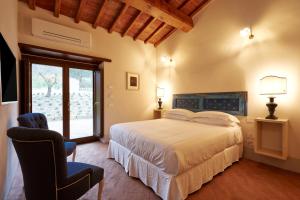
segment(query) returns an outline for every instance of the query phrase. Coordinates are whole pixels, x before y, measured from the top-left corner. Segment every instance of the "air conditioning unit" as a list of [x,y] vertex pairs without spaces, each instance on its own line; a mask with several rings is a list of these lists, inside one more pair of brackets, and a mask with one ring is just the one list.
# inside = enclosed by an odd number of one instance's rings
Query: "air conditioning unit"
[[32,18],[32,34],[35,36],[42,38],[59,42],[64,42],[66,43],[84,47],[89,48],[91,47],[91,35],[89,32],[83,31],[76,29],[53,23],[35,18]]

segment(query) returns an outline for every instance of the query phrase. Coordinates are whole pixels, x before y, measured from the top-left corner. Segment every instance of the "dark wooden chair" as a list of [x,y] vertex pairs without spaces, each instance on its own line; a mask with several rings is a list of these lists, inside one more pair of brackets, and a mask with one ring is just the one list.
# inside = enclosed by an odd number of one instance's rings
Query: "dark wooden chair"
[[74,200],[79,198],[95,185],[99,183],[98,199],[101,199],[103,184],[103,178],[104,170],[99,167],[83,163],[73,162],[67,162],[66,156],[66,152],[64,148],[64,144],[63,137],[57,132],[45,129],[20,127],[16,127],[8,130],[7,135],[11,138],[19,159],[23,175],[25,194],[27,200]]
[[[36,128],[47,129],[48,131],[48,126],[47,119],[45,115],[41,113],[25,113],[27,114],[20,115],[17,119],[19,123],[19,125],[24,127],[31,128]],[[65,141],[64,144],[67,156],[73,154],[72,160],[73,162],[75,161],[76,153],[76,144],[75,142]]]

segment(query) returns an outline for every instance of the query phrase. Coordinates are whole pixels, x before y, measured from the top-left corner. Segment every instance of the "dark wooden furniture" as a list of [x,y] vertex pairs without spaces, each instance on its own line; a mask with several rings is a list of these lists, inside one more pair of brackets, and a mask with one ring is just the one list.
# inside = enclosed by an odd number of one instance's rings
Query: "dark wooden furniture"
[[166,111],[162,109],[154,109],[153,114],[153,118],[155,119],[159,119],[163,117],[163,113]]

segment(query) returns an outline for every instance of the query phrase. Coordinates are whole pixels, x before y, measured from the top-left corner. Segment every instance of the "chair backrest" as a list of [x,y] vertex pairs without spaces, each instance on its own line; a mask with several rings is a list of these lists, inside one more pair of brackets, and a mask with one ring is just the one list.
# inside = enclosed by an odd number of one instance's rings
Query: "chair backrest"
[[50,130],[42,129],[19,127],[8,129],[7,135],[11,138],[19,159],[23,175],[26,199],[30,200],[41,199],[57,199],[57,188],[63,185],[67,178],[67,167],[66,154],[63,143],[63,138],[59,133]]
[[48,129],[48,126],[47,119],[45,115],[41,113],[25,113],[27,114],[20,115],[17,119],[19,122],[20,126],[23,126],[29,128],[37,128]]

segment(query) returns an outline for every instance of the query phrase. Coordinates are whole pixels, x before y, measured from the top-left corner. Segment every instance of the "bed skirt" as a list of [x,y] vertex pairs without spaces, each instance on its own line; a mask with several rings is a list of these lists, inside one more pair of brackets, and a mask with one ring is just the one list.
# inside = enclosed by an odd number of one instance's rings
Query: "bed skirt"
[[243,148],[242,144],[232,146],[217,154],[208,160],[192,168],[187,171],[176,176],[167,174],[154,165],[133,153],[126,148],[114,141],[110,140],[107,157],[114,159],[124,167],[129,176],[138,178],[146,185],[152,188],[154,192],[164,200],[181,200],[186,199],[188,195],[200,189],[203,184],[212,180],[215,175],[223,171],[233,163],[239,160],[242,155]]

